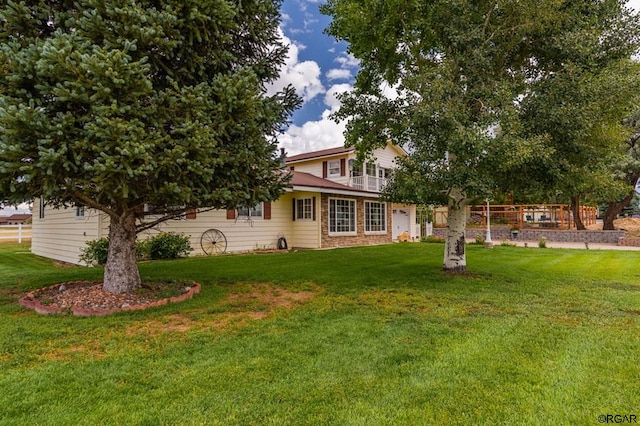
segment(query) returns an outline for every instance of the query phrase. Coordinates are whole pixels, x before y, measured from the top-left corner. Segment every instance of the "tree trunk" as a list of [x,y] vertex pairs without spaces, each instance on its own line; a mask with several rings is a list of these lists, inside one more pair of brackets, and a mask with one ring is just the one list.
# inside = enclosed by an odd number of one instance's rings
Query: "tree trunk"
[[614,221],[617,217],[620,212],[631,202],[635,193],[635,189],[630,191],[628,195],[621,200],[617,201],[609,202],[607,206],[606,212],[603,218],[603,230],[615,230]]
[[458,272],[462,272],[466,270],[466,250],[465,243],[466,213],[466,205],[468,201],[460,188],[454,188],[449,195],[447,225],[447,235],[445,243],[445,248],[443,268],[445,271]]
[[580,213],[580,196],[576,195],[571,197],[571,208],[574,221],[577,230],[587,230],[582,220]]
[[135,217],[132,211],[131,213],[123,217],[118,221],[112,219],[109,230],[109,250],[104,272],[104,277],[103,290],[117,294],[133,291],[141,286],[141,280],[138,269],[135,249],[136,235]]

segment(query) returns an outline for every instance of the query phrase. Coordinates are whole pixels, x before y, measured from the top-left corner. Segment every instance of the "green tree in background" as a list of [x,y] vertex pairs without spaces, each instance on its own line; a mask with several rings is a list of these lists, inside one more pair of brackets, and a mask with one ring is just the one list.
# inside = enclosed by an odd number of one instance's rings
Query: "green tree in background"
[[[550,136],[544,131],[527,131],[521,120],[524,101],[534,94],[533,84],[546,79],[570,65],[573,56],[581,56],[580,42],[587,43],[595,63],[627,58],[636,50],[637,18],[617,0],[596,1],[436,0],[429,1],[329,0],[320,10],[334,19],[326,32],[349,43],[349,50],[361,63],[354,90],[341,96],[342,106],[335,119],[348,119],[346,145],[354,145],[364,156],[391,139],[411,152],[393,175],[386,192],[388,199],[423,204],[448,204],[448,226],[443,265],[445,270],[460,271],[466,268],[465,243],[466,206],[475,197],[486,197],[504,184],[506,176],[540,163],[552,162],[554,153],[548,143]],[[546,176],[538,173],[531,175],[542,181]]]
[[[0,198],[15,202],[41,197],[52,207],[84,205],[107,213],[110,218],[110,244],[104,279],[105,290],[117,293],[133,290],[140,285],[134,247],[137,232],[191,209],[249,206],[278,197],[287,181],[281,174],[273,172],[278,168],[275,137],[300,101],[291,87],[267,97],[266,86],[276,78],[287,51],[278,36],[280,1],[178,0],[174,1],[76,0],[46,0],[37,2],[7,1],[0,8]],[[151,206],[162,217],[149,224],[139,221],[144,205]]]
[[[592,50],[582,46],[582,52],[532,84],[531,92],[523,101],[522,115],[525,131],[528,135],[542,135],[545,139],[545,147],[549,155],[526,170],[532,174],[519,170],[520,177],[529,177],[528,181],[542,180],[546,182],[548,191],[554,193],[557,201],[570,203],[577,229],[585,229],[579,214],[579,207],[582,201],[601,203],[607,201],[610,194],[619,190],[620,182],[612,172],[613,165],[621,163],[622,147],[627,146],[631,129],[622,122],[638,105],[640,89],[640,70],[637,63],[632,62],[627,58]],[[590,45],[585,34],[581,39],[585,45]],[[577,49],[578,46],[568,45],[566,49]]]
[[619,184],[619,188],[609,200],[606,205],[603,217],[603,230],[615,230],[614,221],[620,213],[629,208],[629,207],[635,199],[635,205],[630,208],[632,214],[638,208],[637,201],[638,195],[636,192],[636,186],[640,177],[640,133],[637,132],[640,128],[640,111],[635,112],[623,122],[631,128],[634,133],[626,140],[623,146],[623,154],[619,160],[613,166],[613,174],[614,178]]

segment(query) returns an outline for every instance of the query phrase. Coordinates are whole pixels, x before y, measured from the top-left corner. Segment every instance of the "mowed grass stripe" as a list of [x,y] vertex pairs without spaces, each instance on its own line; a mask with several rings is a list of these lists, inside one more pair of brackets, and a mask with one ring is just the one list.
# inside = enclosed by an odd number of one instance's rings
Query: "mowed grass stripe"
[[[191,279],[203,284],[203,292],[191,301],[142,312],[125,313],[103,318],[41,317],[15,306],[20,291],[78,277],[100,277],[100,268],[63,268],[29,255],[23,269],[14,266],[13,277],[0,276],[0,369],[0,424],[487,424],[592,424],[600,413],[634,410],[640,390],[637,350],[640,345],[640,289],[636,269],[638,253],[503,247],[488,250],[470,245],[468,274],[450,275],[441,272],[442,244],[400,244],[386,246],[322,251],[187,259],[140,264],[144,279]],[[313,292],[313,297],[288,307],[273,305],[264,292]],[[0,253],[15,264],[19,256],[3,244]]]

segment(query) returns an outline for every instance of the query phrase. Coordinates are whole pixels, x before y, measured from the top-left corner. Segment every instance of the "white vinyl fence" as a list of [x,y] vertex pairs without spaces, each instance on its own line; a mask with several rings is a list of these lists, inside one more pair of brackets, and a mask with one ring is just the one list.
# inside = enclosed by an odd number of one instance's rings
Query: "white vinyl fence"
[[32,225],[27,225],[20,224],[16,225],[0,225],[0,242],[15,242],[22,243],[24,239],[30,240],[32,236]]

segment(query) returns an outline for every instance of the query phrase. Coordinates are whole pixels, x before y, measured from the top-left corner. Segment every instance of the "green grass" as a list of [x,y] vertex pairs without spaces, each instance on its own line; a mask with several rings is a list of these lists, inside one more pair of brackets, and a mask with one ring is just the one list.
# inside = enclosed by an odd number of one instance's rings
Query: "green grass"
[[[139,265],[144,281],[189,279],[202,283],[202,293],[192,300],[142,312],[122,313],[103,318],[43,317],[17,306],[17,299],[24,291],[74,279],[101,279],[101,268],[62,267],[25,253],[29,247],[2,244],[0,254],[0,424],[154,424],[327,424],[363,425],[414,424],[597,424],[598,414],[639,414],[640,278],[638,252],[497,247],[491,250],[469,245],[469,274],[449,276],[441,271],[442,244],[401,244],[373,247],[149,262]],[[281,293],[287,296],[313,291],[314,296],[285,306],[273,301]]]

